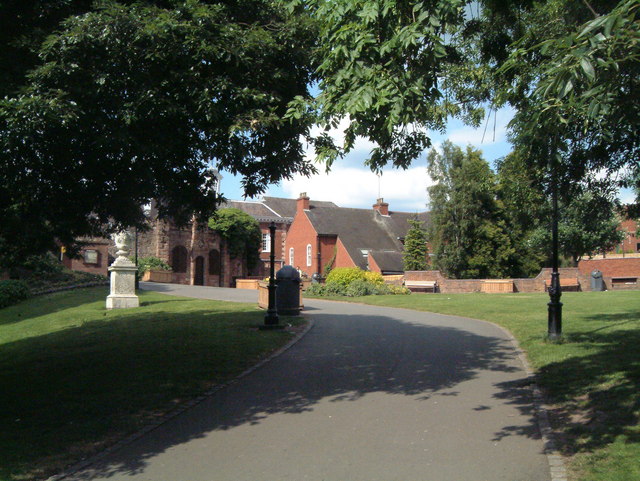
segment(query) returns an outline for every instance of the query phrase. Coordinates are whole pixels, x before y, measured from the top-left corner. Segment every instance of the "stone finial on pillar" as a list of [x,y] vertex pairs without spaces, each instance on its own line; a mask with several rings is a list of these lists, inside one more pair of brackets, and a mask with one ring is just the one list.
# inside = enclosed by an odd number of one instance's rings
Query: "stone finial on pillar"
[[130,234],[126,231],[122,231],[113,236],[117,249],[116,255],[118,256],[114,262],[109,268],[110,274],[110,293],[106,300],[106,308],[111,309],[137,307],[139,306],[139,301],[138,297],[135,293],[135,280],[137,269],[134,263],[126,257],[130,250],[131,238]]

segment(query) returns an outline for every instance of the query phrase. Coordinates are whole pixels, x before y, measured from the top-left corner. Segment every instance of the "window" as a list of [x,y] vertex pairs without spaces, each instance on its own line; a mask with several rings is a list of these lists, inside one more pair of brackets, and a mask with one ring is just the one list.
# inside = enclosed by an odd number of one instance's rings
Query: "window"
[[312,264],[312,248],[311,244],[308,244],[306,250],[306,263],[307,267],[310,267]]
[[98,251],[96,250],[85,250],[84,253],[84,262],[87,264],[98,264]]
[[271,238],[270,234],[264,233],[262,235],[262,252],[270,252],[271,242]]
[[289,265],[294,266],[295,262],[294,261],[294,249],[292,246],[289,250]]
[[187,249],[183,246],[177,246],[172,250],[171,259],[171,263],[173,271],[177,273],[186,273],[187,269],[187,260],[188,254]]

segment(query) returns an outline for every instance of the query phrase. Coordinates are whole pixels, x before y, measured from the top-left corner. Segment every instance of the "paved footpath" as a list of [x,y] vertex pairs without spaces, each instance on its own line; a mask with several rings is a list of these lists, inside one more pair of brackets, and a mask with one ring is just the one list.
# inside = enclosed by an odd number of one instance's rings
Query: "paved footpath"
[[[488,323],[450,316],[323,301],[304,301],[315,327],[288,351],[132,443],[65,479],[78,480],[227,481],[394,481],[550,481],[550,472],[535,418],[529,390],[523,386],[527,377],[512,343],[503,331]],[[256,302],[257,292],[215,288],[143,284],[143,288],[179,295]]]

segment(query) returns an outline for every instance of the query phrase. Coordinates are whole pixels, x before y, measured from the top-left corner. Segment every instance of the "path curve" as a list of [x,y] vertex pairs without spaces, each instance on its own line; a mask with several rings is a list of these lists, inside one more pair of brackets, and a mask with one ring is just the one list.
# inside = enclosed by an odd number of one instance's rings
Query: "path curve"
[[[507,334],[490,323],[450,316],[388,308],[305,299],[305,313],[313,317],[315,326],[303,339],[285,353],[134,442],[64,480],[242,481],[361,481],[432,481],[550,481],[549,467],[537,425],[527,375]],[[176,295],[256,303],[256,291],[143,283],[142,287]]]

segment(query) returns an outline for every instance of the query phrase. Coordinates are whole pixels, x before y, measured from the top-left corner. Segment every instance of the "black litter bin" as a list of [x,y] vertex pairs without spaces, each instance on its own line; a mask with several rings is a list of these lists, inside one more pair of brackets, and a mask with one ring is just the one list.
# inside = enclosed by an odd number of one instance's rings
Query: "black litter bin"
[[604,291],[604,283],[603,279],[602,272],[596,269],[591,272],[590,286],[592,291]]
[[298,271],[291,266],[286,265],[276,273],[276,307],[278,315],[299,315],[300,309],[300,276]]

